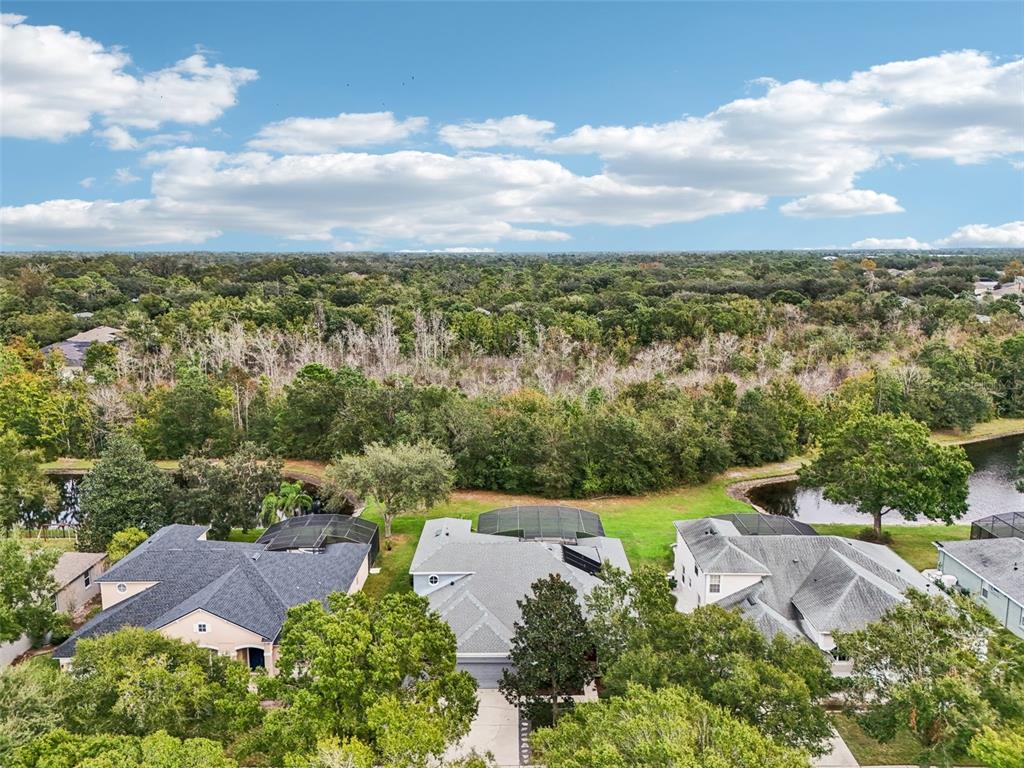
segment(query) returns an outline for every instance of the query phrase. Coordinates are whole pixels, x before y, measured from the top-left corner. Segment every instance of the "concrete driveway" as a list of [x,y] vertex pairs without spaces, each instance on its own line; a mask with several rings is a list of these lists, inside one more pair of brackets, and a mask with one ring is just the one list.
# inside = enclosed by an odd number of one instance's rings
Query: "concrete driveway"
[[519,715],[517,707],[509,704],[497,689],[479,689],[477,693],[478,703],[478,712],[466,737],[446,752],[445,759],[454,759],[468,754],[474,750],[480,754],[491,753],[498,766],[520,767],[519,748]]

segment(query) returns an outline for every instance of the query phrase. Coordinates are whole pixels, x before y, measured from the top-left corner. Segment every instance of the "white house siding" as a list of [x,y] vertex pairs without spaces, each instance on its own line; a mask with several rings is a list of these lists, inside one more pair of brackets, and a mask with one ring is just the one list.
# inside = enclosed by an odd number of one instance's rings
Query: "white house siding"
[[976,602],[986,607],[1000,623],[1017,636],[1024,638],[1024,624],[1022,624],[1023,607],[990,584],[987,598],[981,594],[984,581],[981,577],[962,564],[947,552],[940,548],[938,569],[944,574],[954,575],[957,579],[957,587],[968,592]]
[[759,574],[735,574],[729,573],[717,574],[720,578],[720,591],[716,593],[710,593],[710,578],[712,574],[701,572],[701,581],[703,585],[704,597],[702,604],[717,602],[722,599],[761,582],[763,576]]
[[[94,581],[105,571],[105,560],[92,566],[85,572],[60,589],[55,598],[56,610],[73,616],[100,593],[99,585]],[[32,648],[31,640],[25,635],[16,640],[0,644],[0,670],[9,666],[19,657]],[[91,584],[85,587],[85,573],[89,573]]]
[[675,551],[675,578],[679,587],[686,587],[690,589],[694,589],[694,568],[695,564],[693,556],[681,535],[677,531]]
[[349,594],[354,594],[360,591],[364,585],[369,573],[369,552],[367,554],[360,566],[360,567],[351,584],[348,591]]

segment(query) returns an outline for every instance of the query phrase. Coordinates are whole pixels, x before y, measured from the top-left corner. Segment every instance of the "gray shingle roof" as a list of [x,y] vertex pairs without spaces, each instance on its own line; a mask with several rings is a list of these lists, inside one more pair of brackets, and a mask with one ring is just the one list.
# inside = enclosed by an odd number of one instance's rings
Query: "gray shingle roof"
[[819,560],[792,598],[792,603],[811,624],[818,629],[850,631],[861,629],[869,623],[876,620],[903,599],[901,590],[862,567],[835,549],[829,549]]
[[200,526],[171,525],[160,530],[96,580],[108,583],[140,581],[158,583],[94,616],[53,653],[56,658],[72,657],[77,639],[104,634],[128,625],[157,629],[200,608],[271,640],[278,636],[288,607],[317,599],[323,600],[330,592],[348,591],[369,551],[369,544],[348,543],[331,545],[325,553],[267,552],[258,544],[198,540],[207,528]]
[[1019,604],[1024,605],[1024,539],[1016,538],[999,538],[997,539],[985,539],[939,542],[938,546],[979,576]]
[[751,573],[763,576],[760,584],[720,602],[727,606],[734,605],[769,634],[782,627],[788,633],[799,630],[799,621],[803,617],[820,632],[851,631],[879,618],[911,587],[932,593],[936,589],[912,567],[887,547],[835,536],[801,535],[742,535],[731,522],[710,518],[677,522],[676,527],[700,568],[706,573]]
[[[450,583],[428,594],[429,605],[443,617],[456,635],[458,653],[506,655],[520,612],[517,602],[532,592],[532,584],[539,579],[558,574],[574,586],[581,598],[601,582],[596,577],[562,561],[560,545],[538,541],[522,541],[505,536],[474,533],[468,520],[445,518],[427,521],[410,568],[410,573],[449,574]],[[629,570],[619,540],[595,536],[584,541],[606,561]]]

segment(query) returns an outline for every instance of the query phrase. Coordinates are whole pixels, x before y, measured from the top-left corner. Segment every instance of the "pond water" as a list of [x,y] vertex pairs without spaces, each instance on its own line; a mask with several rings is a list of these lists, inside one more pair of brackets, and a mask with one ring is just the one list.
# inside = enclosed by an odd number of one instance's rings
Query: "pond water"
[[[964,523],[1001,512],[1024,511],[1024,495],[1015,489],[1017,456],[1024,442],[1024,436],[1014,436],[965,445],[964,448],[975,470],[969,478],[968,512],[959,522]],[[794,517],[809,523],[870,523],[868,516],[859,514],[853,506],[832,503],[825,499],[819,489],[798,487],[796,481],[767,484],[753,489],[747,494],[751,501],[771,513]],[[889,513],[883,519],[883,523],[913,524],[895,513]],[[918,519],[917,524],[926,524],[933,521]]]

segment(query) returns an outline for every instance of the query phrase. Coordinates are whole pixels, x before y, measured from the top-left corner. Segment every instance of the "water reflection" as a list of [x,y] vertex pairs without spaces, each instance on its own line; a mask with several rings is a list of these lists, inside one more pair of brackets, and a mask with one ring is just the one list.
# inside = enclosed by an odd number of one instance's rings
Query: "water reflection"
[[[960,522],[967,522],[999,512],[1024,510],[1024,495],[1015,489],[1017,456],[1024,442],[1024,435],[965,445],[968,457],[975,469],[969,479],[968,512]],[[750,491],[749,498],[770,513],[794,517],[806,522],[866,523],[868,517],[857,512],[853,506],[835,504],[825,499],[819,489],[799,488],[795,482],[784,482],[761,486]],[[896,513],[890,513],[884,517],[884,523],[909,523]],[[919,519],[917,523],[930,523],[927,519]]]

